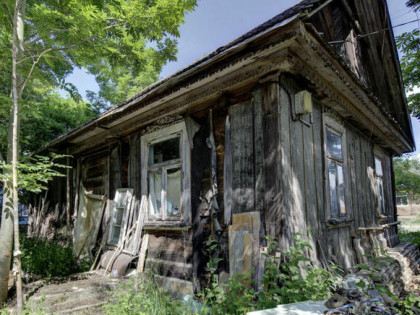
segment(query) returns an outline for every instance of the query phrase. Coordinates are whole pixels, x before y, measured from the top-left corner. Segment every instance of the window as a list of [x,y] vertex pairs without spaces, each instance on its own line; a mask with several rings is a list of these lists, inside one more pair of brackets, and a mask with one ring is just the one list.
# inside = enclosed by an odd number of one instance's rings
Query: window
[[125,232],[128,210],[129,210],[131,202],[133,189],[117,189],[114,199],[113,207],[111,215],[112,215],[110,229],[108,237],[108,244],[117,246]]
[[190,154],[185,125],[183,122],[155,132],[146,135],[142,137],[142,193],[148,197],[148,215],[147,222],[170,221],[174,222],[181,221],[188,221],[190,205],[190,180],[189,176],[190,158]]
[[331,219],[343,218],[348,216],[348,209],[346,208],[345,195],[345,176],[344,165],[346,153],[345,148],[345,138],[344,127],[334,120],[329,117],[324,116],[325,126],[324,131],[325,147],[326,179],[326,190],[328,209],[328,217]]
[[376,192],[378,208],[378,211],[380,215],[384,215],[386,214],[385,205],[384,190],[383,185],[383,171],[382,160],[375,156],[375,165],[376,185]]

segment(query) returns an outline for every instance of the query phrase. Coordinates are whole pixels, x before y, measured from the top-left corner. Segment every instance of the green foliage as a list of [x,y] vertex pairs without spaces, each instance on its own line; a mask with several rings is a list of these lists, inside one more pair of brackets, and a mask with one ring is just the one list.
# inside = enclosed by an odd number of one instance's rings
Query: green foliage
[[414,293],[413,292],[409,292],[406,296],[401,299],[398,299],[396,311],[401,313],[404,314],[419,314],[420,312],[420,297],[416,297]]
[[[56,162],[68,156],[65,155],[59,155],[52,153],[51,158],[44,156],[26,157],[23,162],[18,164],[19,178],[18,186],[22,189],[32,192],[37,193],[44,189],[47,189],[46,184],[55,177],[61,177],[66,176],[59,170],[62,169],[68,168],[69,166]],[[11,165],[4,162],[0,162],[0,170],[3,170],[0,174],[0,181],[4,182],[9,181],[11,182]]]
[[[257,285],[252,279],[252,275],[238,275],[229,279],[228,283],[220,284],[214,272],[215,259],[210,259],[208,266],[211,272],[210,282],[201,295],[206,307],[207,312],[213,314],[240,314],[255,310],[272,308],[276,305],[309,300],[318,300],[327,299],[330,295],[330,290],[335,284],[339,277],[335,271],[331,273],[317,266],[312,266],[304,254],[305,250],[312,248],[309,243],[301,239],[299,233],[293,237],[294,245],[288,251],[280,250],[278,242],[273,238],[268,238],[268,252],[264,254],[266,258],[265,268],[258,292],[254,291],[253,286]],[[276,251],[282,254],[276,256]]]
[[111,300],[104,307],[104,311],[108,314],[113,314],[117,315],[124,314],[142,314],[146,315],[151,314],[161,315],[178,314],[187,314],[191,313],[183,302],[177,301],[172,299],[151,280],[144,279],[137,286],[133,280],[126,283],[113,292]]
[[[177,40],[180,25],[184,22],[185,13],[193,10],[196,5],[196,0],[129,0],[74,0],[70,1],[26,0],[24,23],[24,45],[23,55],[18,62],[18,71],[23,80],[21,102],[20,100],[22,152],[31,152],[60,135],[92,118],[111,105],[120,102],[157,80],[162,67],[169,61],[175,60]],[[0,152],[5,156],[7,140],[9,115],[11,106],[12,34],[12,20],[16,0],[3,0],[0,8]],[[75,68],[82,68],[96,77],[100,89],[98,93],[90,92],[88,97],[91,104],[82,102],[78,89],[66,80]],[[57,93],[57,89],[67,91],[71,98],[64,98]]]
[[[294,245],[287,251],[280,249],[278,242],[273,239],[268,239],[269,245],[268,249],[269,253],[266,254],[266,266],[263,278],[263,287],[271,299],[278,300],[279,304],[284,304],[308,300],[321,300],[330,297],[330,291],[337,279],[338,275],[334,273],[330,275],[328,271],[317,266],[312,266],[309,259],[304,254],[306,250],[312,249],[309,243],[301,239],[299,233],[293,237]],[[279,257],[268,254],[277,250],[281,253],[283,257]]]
[[408,242],[417,245],[417,246],[420,250],[420,231],[408,231],[403,229],[399,229],[398,235],[399,235],[400,242]]
[[[402,52],[401,67],[404,83],[406,88],[409,92],[413,92],[414,88],[419,85],[420,81],[420,30],[417,28],[410,32],[406,32],[396,38],[396,42],[398,49]],[[417,118],[420,118],[420,93],[412,93],[408,98],[408,105],[411,114]],[[415,11],[419,11],[420,2],[417,0],[409,0],[406,4]]]
[[21,250],[22,254],[21,258],[22,264],[22,271],[27,273],[44,277],[51,277],[64,276],[87,270],[85,262],[78,263],[76,258],[73,254],[70,244],[64,245],[56,241],[50,241],[33,237],[21,237]]
[[397,194],[403,194],[408,193],[410,201],[415,201],[420,199],[420,163],[417,159],[403,158],[394,158],[393,162],[394,166],[395,182]]

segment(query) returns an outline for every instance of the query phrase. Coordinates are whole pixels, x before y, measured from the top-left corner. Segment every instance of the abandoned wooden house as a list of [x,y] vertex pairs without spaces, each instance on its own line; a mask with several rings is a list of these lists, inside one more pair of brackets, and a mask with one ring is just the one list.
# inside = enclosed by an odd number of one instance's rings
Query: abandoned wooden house
[[39,153],[55,152],[69,154],[67,177],[54,180],[48,192],[38,195],[31,206],[31,233],[43,235],[66,230],[72,232],[76,252],[91,255],[94,247],[103,253],[99,265],[122,274],[129,263],[137,263],[137,270],[152,270],[165,281],[183,281],[198,286],[205,272],[206,257],[205,242],[211,236],[219,240],[218,255],[223,259],[218,270],[227,274],[261,269],[261,255],[266,245],[266,236],[277,237],[283,248],[290,247],[294,233],[300,233],[314,248],[307,253],[313,261],[322,265],[332,260],[348,268],[363,260],[363,254],[375,246],[395,246],[398,242],[392,157],[413,150],[414,142],[386,0],[304,0],[263,24],[174,74],[158,82],[42,148]]

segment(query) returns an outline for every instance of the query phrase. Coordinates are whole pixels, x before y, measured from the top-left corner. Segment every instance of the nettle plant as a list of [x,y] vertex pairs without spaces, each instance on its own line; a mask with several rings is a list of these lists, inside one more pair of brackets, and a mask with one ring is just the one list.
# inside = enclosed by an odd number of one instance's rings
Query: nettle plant
[[[340,277],[333,267],[331,272],[312,264],[304,254],[307,249],[311,249],[310,244],[302,239],[300,234],[296,234],[293,238],[294,245],[287,251],[280,249],[278,241],[274,238],[267,238],[267,252],[263,254],[265,258],[265,265],[262,280],[259,284],[253,279],[252,274],[239,274],[230,278],[227,283],[221,284],[216,273],[217,265],[222,259],[211,257],[207,265],[210,272],[210,276],[208,285],[199,297],[203,300],[208,313],[222,313],[233,314],[244,313],[254,310],[271,308],[281,304],[311,300],[320,300],[328,298],[338,279]],[[216,241],[210,241],[208,247],[210,251],[215,249],[218,245]],[[258,287],[257,293],[252,287]]]

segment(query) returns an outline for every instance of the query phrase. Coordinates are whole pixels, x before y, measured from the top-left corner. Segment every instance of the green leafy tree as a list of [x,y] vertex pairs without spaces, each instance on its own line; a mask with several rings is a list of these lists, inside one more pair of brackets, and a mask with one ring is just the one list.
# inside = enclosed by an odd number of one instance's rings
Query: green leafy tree
[[393,160],[394,166],[395,182],[397,194],[408,194],[410,200],[414,201],[420,199],[420,163],[417,159],[401,158],[396,158]]
[[[127,91],[132,93],[136,84],[149,84],[148,74],[158,73],[166,61],[175,59],[176,47],[176,38],[179,34],[178,28],[183,21],[185,12],[192,10],[196,4],[196,0],[7,0],[2,0],[0,7],[0,72],[6,83],[0,89],[0,110],[4,111],[7,130],[7,163],[11,165],[11,181],[6,181],[4,189],[3,208],[6,215],[2,215],[0,253],[0,303],[6,299],[12,239],[11,235],[14,230],[15,258],[15,273],[17,278],[18,304],[18,312],[22,309],[20,272],[18,221],[18,179],[19,141],[21,118],[25,104],[29,107],[35,95],[42,101],[46,95],[41,94],[36,95],[30,93],[40,86],[66,89],[75,100],[79,96],[75,87],[66,82],[66,77],[77,67],[82,67],[98,77],[100,84],[104,91],[100,96],[107,101],[112,95],[111,86],[122,84],[133,88]],[[121,81],[114,73],[122,73],[124,68],[131,76]],[[109,73],[101,76],[107,66]],[[119,88],[121,99],[126,97]],[[27,116],[34,117],[35,110]]]
[[[414,88],[419,85],[420,81],[420,30],[417,28],[410,32],[406,32],[396,38],[397,47],[402,54],[401,63],[401,68],[405,87],[409,94],[407,98],[408,102],[408,106],[411,114],[420,120],[420,93],[414,93]],[[407,6],[417,12],[420,8],[420,0],[410,0],[406,2]]]

